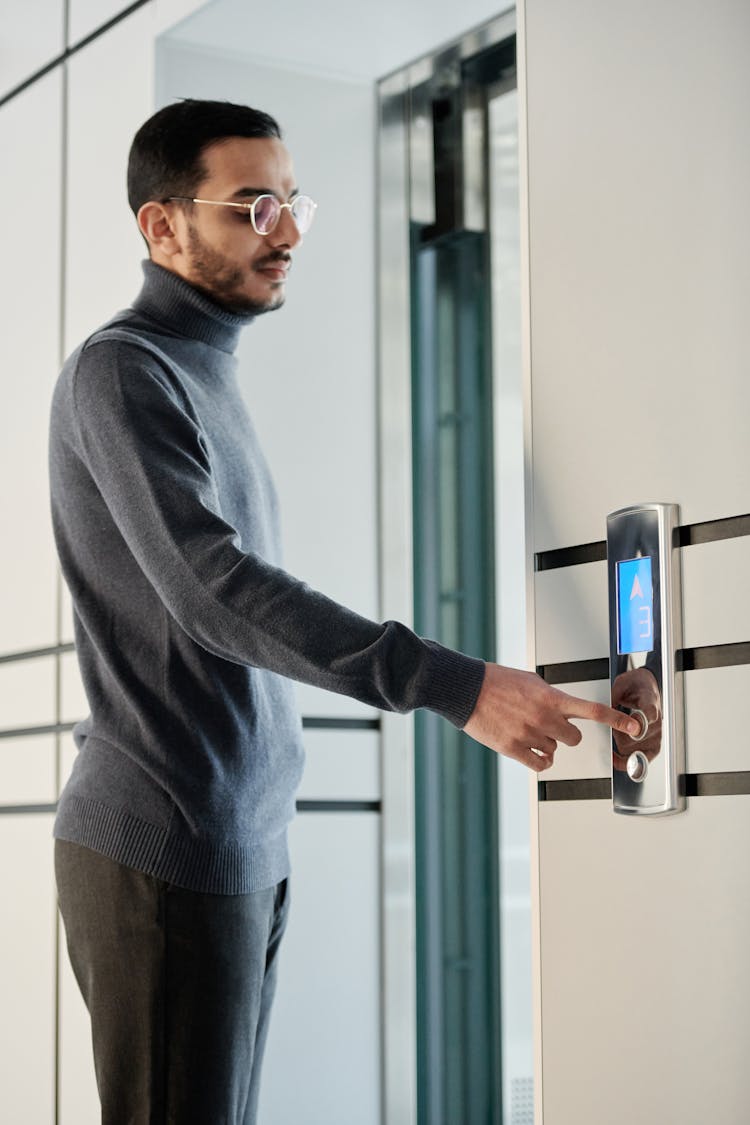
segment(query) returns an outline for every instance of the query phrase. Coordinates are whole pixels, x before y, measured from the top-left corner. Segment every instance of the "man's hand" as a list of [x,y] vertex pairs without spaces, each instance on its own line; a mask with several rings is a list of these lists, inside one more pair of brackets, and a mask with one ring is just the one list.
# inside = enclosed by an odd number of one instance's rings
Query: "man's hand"
[[580,730],[570,722],[570,718],[587,719],[606,724],[615,730],[636,737],[641,730],[638,721],[605,705],[576,698],[548,685],[535,673],[488,663],[482,687],[476,705],[464,729],[468,735],[499,753],[519,761],[536,772],[541,772],[553,764],[558,741],[570,746],[578,745],[582,737]]

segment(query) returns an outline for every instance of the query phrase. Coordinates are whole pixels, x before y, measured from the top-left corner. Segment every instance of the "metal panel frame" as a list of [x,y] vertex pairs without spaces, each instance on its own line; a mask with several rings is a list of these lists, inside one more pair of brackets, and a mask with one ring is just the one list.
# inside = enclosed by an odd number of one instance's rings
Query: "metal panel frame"
[[[377,252],[379,524],[380,528],[381,616],[413,620],[411,465],[411,367],[409,310],[408,169],[406,115],[408,83],[405,71],[380,85],[377,178],[378,247]],[[383,801],[381,850],[383,1087],[383,1119],[410,1125],[416,1121],[416,1024],[414,842],[414,723],[389,715],[382,716],[381,792]]]
[[[377,228],[379,514],[382,616],[413,622],[413,562],[411,352],[409,275],[409,202],[410,198],[408,117],[410,88],[423,82],[448,62],[463,61],[515,33],[516,13],[512,9],[467,34],[460,40],[385,77],[378,83]],[[382,722],[381,788],[383,803],[382,825],[383,1099],[384,1122],[412,1125],[416,1123],[416,954],[414,822],[414,723],[386,714]],[[530,559],[526,589],[532,590],[534,559]],[[530,424],[527,418],[525,439],[529,450]],[[527,273],[527,250],[524,244],[524,279]],[[525,214],[525,197],[522,189],[522,206]]]

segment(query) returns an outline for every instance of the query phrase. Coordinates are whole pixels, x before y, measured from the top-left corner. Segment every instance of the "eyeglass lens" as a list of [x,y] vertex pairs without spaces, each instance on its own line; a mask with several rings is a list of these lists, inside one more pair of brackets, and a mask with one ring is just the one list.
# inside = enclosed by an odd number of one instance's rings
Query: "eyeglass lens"
[[[255,227],[259,234],[268,234],[275,228],[280,218],[282,208],[275,196],[267,195],[261,195],[255,201],[253,214]],[[295,222],[300,233],[304,233],[310,228],[314,215],[315,207],[310,197],[299,195],[293,200],[290,209]]]

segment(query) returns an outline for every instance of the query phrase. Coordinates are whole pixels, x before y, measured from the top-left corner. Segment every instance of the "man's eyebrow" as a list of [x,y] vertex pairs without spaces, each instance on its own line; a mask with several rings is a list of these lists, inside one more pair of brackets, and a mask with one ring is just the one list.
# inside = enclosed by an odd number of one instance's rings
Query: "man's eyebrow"
[[[280,198],[275,191],[268,187],[243,187],[234,192],[232,198],[234,199],[253,198],[262,195],[271,195],[280,200]],[[299,188],[294,188],[287,199],[291,199],[299,194]]]

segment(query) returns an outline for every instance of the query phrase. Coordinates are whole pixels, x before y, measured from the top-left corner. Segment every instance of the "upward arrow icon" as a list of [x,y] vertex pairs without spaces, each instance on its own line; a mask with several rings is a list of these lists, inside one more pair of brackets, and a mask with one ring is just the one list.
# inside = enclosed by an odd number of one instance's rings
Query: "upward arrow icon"
[[644,598],[643,592],[640,584],[638,575],[636,574],[633,585],[630,597],[630,601],[637,597]]

